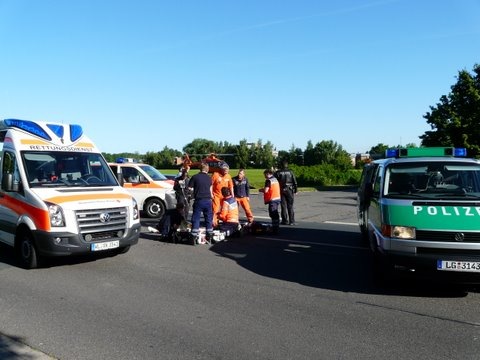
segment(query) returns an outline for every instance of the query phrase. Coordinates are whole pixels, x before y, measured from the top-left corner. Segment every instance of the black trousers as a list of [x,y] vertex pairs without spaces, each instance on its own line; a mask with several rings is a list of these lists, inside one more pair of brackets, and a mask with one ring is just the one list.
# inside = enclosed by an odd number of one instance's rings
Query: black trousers
[[281,198],[281,215],[282,223],[284,224],[295,223],[294,206],[294,194],[293,189],[289,188],[287,188],[282,191]]

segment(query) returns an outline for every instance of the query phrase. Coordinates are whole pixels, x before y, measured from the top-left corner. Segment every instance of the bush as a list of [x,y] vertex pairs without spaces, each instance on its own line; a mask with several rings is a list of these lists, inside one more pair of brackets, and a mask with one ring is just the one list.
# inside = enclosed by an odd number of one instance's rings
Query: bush
[[348,170],[340,170],[333,165],[329,164],[322,164],[324,165],[306,166],[291,166],[291,170],[295,173],[299,187],[315,187],[341,185],[358,185],[360,180],[361,170],[352,169]]

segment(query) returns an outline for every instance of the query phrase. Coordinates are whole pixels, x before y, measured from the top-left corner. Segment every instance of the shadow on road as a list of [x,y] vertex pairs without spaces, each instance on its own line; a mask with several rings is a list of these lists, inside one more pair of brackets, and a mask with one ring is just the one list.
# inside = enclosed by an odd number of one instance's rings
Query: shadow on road
[[[119,254],[114,250],[110,251],[106,251],[95,253],[80,255],[76,255],[53,257],[42,257],[40,265],[38,267],[42,269],[52,267],[73,265],[83,263],[91,262],[114,256],[123,256],[123,254]],[[17,256],[13,248],[4,244],[0,243],[0,269],[3,265],[14,266],[12,267],[22,268]],[[27,271],[36,271],[34,270],[24,270]]]
[[[374,285],[371,274],[371,254],[361,240],[360,233],[335,230],[322,230],[297,227],[283,227],[280,235],[248,236],[215,244],[209,249],[219,255],[233,260],[239,265],[257,274],[285,281],[293,282],[308,286],[345,292],[352,292],[370,294],[440,297],[457,297],[466,295],[465,290],[452,286],[447,287],[415,279],[411,277],[396,279],[394,286],[387,288],[379,288]],[[342,239],[340,244],[337,239]]]
[[39,357],[35,355],[28,353],[21,349],[25,349],[23,345],[24,339],[20,337],[16,336],[9,336],[7,337],[0,334],[0,359],[4,360],[31,359],[39,359]]

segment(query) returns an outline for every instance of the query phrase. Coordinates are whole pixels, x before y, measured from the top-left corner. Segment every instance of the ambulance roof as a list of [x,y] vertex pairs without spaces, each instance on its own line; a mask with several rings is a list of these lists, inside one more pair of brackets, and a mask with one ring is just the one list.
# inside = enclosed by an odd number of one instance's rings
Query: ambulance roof
[[93,142],[84,135],[82,127],[76,124],[67,124],[37,121],[14,119],[5,119],[0,121],[0,131],[5,130],[14,130],[10,135],[10,141],[23,150],[45,150],[68,151],[78,151],[99,152]]

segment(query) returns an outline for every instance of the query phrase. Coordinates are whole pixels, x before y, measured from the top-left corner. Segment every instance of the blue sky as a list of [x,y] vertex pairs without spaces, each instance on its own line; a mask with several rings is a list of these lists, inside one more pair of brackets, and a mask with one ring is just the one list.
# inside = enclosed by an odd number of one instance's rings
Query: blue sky
[[237,144],[240,140],[270,142],[279,150],[288,150],[293,146],[304,149],[309,140],[314,144],[324,140],[334,140],[350,153],[365,152],[378,143],[390,145],[420,143],[419,136],[430,129],[423,116],[444,94],[448,94],[460,70],[471,71],[475,63],[480,63],[480,0],[378,0],[296,1],[252,0],[233,1],[99,0],[0,0],[0,118],[14,118],[80,124],[101,150],[108,153],[161,151],[165,146],[179,150],[197,137]]

